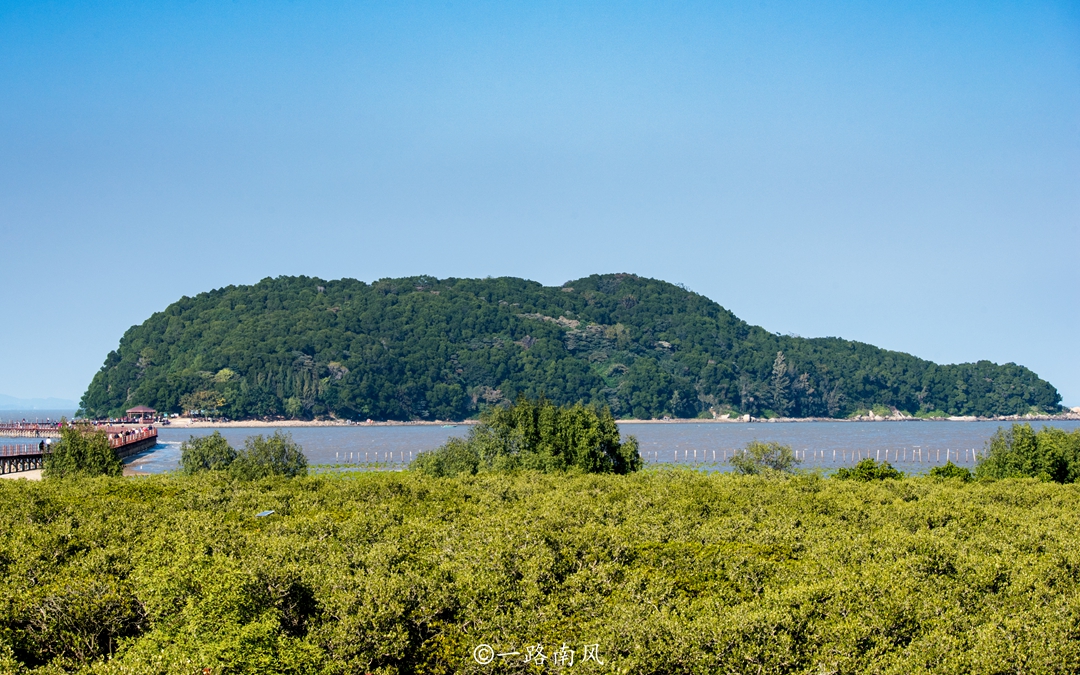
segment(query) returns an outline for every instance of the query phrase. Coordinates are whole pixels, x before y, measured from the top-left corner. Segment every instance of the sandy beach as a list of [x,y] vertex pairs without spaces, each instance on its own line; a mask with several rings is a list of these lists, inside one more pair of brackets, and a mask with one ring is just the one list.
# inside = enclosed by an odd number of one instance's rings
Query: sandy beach
[[39,468],[35,470],[25,471],[0,475],[0,479],[9,479],[13,480],[22,479],[37,481],[42,480],[42,472]]
[[[829,422],[894,422],[898,421],[917,422],[957,422],[980,421],[1023,422],[1070,420],[1080,420],[1080,412],[1074,411],[1058,415],[1037,415],[986,417],[967,416],[963,417],[917,418],[910,416],[868,416],[847,419],[825,418],[748,418],[712,418],[624,419],[616,420],[620,424],[759,424]],[[184,429],[215,428],[277,428],[300,427],[358,427],[474,425],[479,424],[479,420],[451,421],[388,421],[356,422],[345,420],[279,420],[273,421],[261,420],[215,421],[193,420],[189,418],[173,418],[164,428]]]
[[158,425],[158,428],[177,428],[181,429],[214,428],[275,428],[298,427],[363,427],[386,426],[432,426],[439,427],[447,425],[468,425],[480,423],[476,420],[456,421],[403,421],[358,422],[343,420],[281,420],[271,421],[261,420],[215,421],[193,420],[189,418],[172,418],[167,426]]
[[[38,469],[27,471],[0,475],[0,479],[9,479],[13,480],[22,479],[33,481],[39,481],[43,479],[42,470]],[[149,476],[149,473],[140,471],[133,470],[129,467],[125,465],[123,472],[124,477],[139,476]]]

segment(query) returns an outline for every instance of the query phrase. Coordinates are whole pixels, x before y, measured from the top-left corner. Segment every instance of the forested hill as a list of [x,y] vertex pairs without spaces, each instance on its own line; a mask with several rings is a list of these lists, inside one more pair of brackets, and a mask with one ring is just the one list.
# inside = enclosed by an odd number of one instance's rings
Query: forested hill
[[269,278],[250,286],[231,286],[180,300],[125,333],[117,350],[110,353],[81,400],[82,411],[90,415],[114,414],[139,403],[163,411],[202,410],[236,419],[268,416],[458,420],[520,395],[545,396],[557,403],[594,402],[608,405],[618,418],[695,417],[730,411],[755,415],[844,417],[859,409],[885,406],[914,414],[995,415],[1059,410],[1060,397],[1055,388],[1024,367],[989,363],[937,365],[907,354],[834,338],[807,339],[777,335],[743,322],[712,300],[666,282],[624,274],[590,276],[555,288],[516,278],[438,280],[430,277],[379,280],[371,284],[349,279],[329,281],[306,277]]

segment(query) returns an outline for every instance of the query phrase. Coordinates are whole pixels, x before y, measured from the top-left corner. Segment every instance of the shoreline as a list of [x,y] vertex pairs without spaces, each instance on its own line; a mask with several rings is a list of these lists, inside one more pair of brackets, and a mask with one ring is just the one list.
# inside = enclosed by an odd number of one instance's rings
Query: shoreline
[[[854,423],[861,422],[1026,422],[1053,421],[1080,421],[1080,413],[1067,413],[1060,415],[1039,415],[984,417],[969,416],[965,417],[919,418],[907,416],[875,417],[864,417],[849,419],[825,418],[761,418],[711,419],[689,418],[651,419],[616,419],[617,424],[768,424],[832,422]],[[344,420],[281,420],[277,421],[257,420],[233,420],[217,422],[180,418],[167,425],[155,425],[159,429],[239,428],[372,427],[419,426],[439,427],[450,426],[467,426],[479,424],[479,420],[449,421],[388,421],[356,422]]]
[[274,428],[297,427],[349,427],[408,426],[430,426],[435,427],[472,425],[479,424],[479,420],[451,421],[387,421],[357,422],[345,420],[281,420],[277,421],[255,420],[233,420],[217,422],[180,418],[172,420],[166,425],[154,424],[158,430],[176,428],[184,429],[211,428]]
[[[32,470],[16,472],[0,475],[0,479],[39,481],[43,480],[42,469],[34,469]],[[154,474],[134,469],[125,464],[123,468],[123,477],[130,477],[149,476]]]

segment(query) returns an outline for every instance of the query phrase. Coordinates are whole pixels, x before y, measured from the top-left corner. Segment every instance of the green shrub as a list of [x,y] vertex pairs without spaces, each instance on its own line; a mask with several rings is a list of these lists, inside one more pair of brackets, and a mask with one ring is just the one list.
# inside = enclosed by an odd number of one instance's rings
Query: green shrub
[[109,444],[106,434],[102,430],[86,429],[71,424],[62,428],[60,441],[52,446],[52,452],[45,455],[43,465],[43,476],[50,478],[60,478],[80,476],[120,476],[123,472],[123,464]]
[[480,455],[477,451],[474,443],[458,438],[451,438],[442,446],[435,450],[420,453],[411,464],[411,468],[427,475],[438,477],[446,477],[460,475],[472,475],[477,473],[480,467]]
[[931,468],[927,475],[935,478],[950,479],[959,479],[964,482],[972,481],[973,474],[968,468],[957,466],[950,461],[945,465]]
[[252,480],[275,475],[292,477],[306,475],[308,465],[301,446],[292,439],[291,434],[275,431],[273,435],[266,437],[259,435],[246,438],[244,448],[239,451],[229,467],[229,471],[232,476],[244,480]]
[[[564,642],[576,651],[575,665],[561,672],[702,675],[721,673],[1080,673],[1080,643],[1076,634],[1080,603],[1080,490],[1050,482],[1008,481],[962,483],[924,478],[863,482],[658,470],[622,476],[558,472],[481,473],[437,480],[413,471],[319,476],[254,483],[231,480],[226,472],[66,481],[0,481],[0,673],[16,675],[195,675],[199,673],[345,675],[558,673],[550,658]],[[480,666],[471,655],[481,643],[518,655]],[[521,663],[528,647],[540,644],[549,660],[541,667]],[[582,661],[583,645],[597,645],[604,666]],[[263,509],[277,512],[270,520],[253,517]]]
[[887,462],[877,462],[869,457],[862,460],[852,468],[841,467],[833,474],[834,478],[845,480],[853,480],[867,482],[872,481],[903,478],[904,474],[893,467]]
[[192,436],[181,444],[181,455],[180,466],[182,472],[189,475],[199,471],[227,469],[237,457],[237,452],[218,431],[214,431],[211,435],[198,437]]
[[800,462],[796,457],[790,446],[783,445],[773,442],[765,443],[757,441],[752,441],[741,451],[733,456],[728,462],[734,467],[735,472],[746,475],[754,475],[773,472],[792,472]]
[[1028,477],[1061,483],[1072,483],[1080,479],[1080,429],[1069,432],[1053,427],[1044,427],[1036,433],[1029,424],[1013,424],[1009,430],[999,429],[987,444],[987,451],[976,467],[975,476],[980,479],[995,479]]
[[929,411],[921,410],[915,413],[915,417],[919,419],[937,419],[946,418],[950,415],[940,410],[933,410]]
[[609,409],[580,405],[559,407],[543,399],[533,402],[521,396],[513,406],[493,409],[485,415],[481,424],[471,428],[466,439],[452,439],[437,449],[420,454],[411,466],[420,472],[435,476],[451,476],[461,473],[472,474],[481,471],[535,470],[544,472],[574,470],[590,473],[607,473],[624,474],[639,470],[642,464],[636,439],[632,435],[623,441]]

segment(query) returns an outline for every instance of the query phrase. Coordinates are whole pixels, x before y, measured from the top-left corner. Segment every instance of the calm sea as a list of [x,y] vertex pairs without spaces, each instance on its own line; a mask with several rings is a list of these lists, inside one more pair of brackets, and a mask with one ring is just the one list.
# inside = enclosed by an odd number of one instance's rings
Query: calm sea
[[[955,463],[970,466],[974,465],[974,453],[983,449],[988,439],[1006,423],[921,421],[917,422],[830,422],[733,424],[693,423],[620,424],[621,434],[637,436],[646,463],[707,464],[724,471],[724,460],[752,440],[773,441],[792,446],[804,460],[802,467],[830,469],[851,465],[863,457],[883,458],[904,471],[916,473],[945,462],[947,457]],[[424,426],[314,427],[285,429],[303,446],[311,464],[382,464],[399,465],[425,450],[435,448],[450,437],[467,435],[468,427],[461,425],[452,427]],[[212,433],[213,429],[172,429],[165,427],[158,432],[161,442],[154,451],[132,459],[133,469],[155,473],[177,468],[180,443],[191,436]],[[273,429],[251,428],[229,428],[219,430],[234,447],[242,446],[246,436],[273,433]],[[1048,425],[1070,430],[1080,428],[1080,420],[1033,424],[1037,428]]]
[[[962,465],[973,466],[975,453],[982,450],[995,431],[1009,423],[989,422],[912,421],[908,422],[816,422],[794,423],[621,423],[621,434],[637,436],[646,463],[704,464],[723,471],[730,454],[753,440],[777,442],[792,446],[804,459],[802,467],[830,469],[852,465],[864,456],[887,460],[904,471],[917,473],[949,460]],[[446,427],[422,426],[295,427],[283,429],[302,445],[311,464],[372,464],[397,466],[453,437],[467,435],[469,427],[462,425]],[[193,435],[208,435],[215,429],[182,429],[163,427],[159,430],[160,443],[153,451],[131,458],[128,463],[137,470],[154,473],[177,469],[181,442]],[[40,411],[0,411],[0,420],[43,421],[71,417],[74,411]],[[249,435],[274,433],[272,428],[228,428],[219,430],[234,447],[240,447]],[[1080,428],[1080,421],[1034,422],[1035,429],[1047,425],[1070,430]],[[0,437],[0,444],[10,443]]]
[[75,415],[76,410],[4,410],[0,409],[0,422],[12,422],[19,421],[36,422],[57,421],[63,418],[71,419]]

